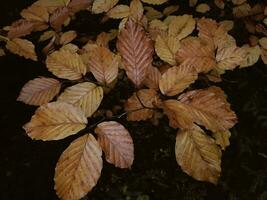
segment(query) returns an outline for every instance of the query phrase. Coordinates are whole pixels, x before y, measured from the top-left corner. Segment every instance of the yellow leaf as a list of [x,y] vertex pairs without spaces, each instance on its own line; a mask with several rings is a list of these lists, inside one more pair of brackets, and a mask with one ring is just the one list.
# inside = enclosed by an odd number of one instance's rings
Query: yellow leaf
[[199,4],[196,8],[196,12],[202,13],[206,13],[206,12],[210,11],[210,6],[208,4],[202,3],[203,4]]
[[47,7],[40,6],[33,4],[31,6],[26,9],[23,9],[21,13],[21,16],[27,20],[30,21],[47,22],[48,22],[49,18],[49,14],[47,9],[45,8]]
[[[259,46],[260,45],[257,45],[253,47],[248,47],[246,48],[248,52],[247,56],[245,57],[243,61],[240,65],[240,68],[242,68],[254,65],[259,59],[261,54],[261,50]],[[246,47],[241,47],[243,48],[247,47],[245,46]]]
[[121,19],[129,16],[130,14],[130,10],[129,6],[125,5],[118,5],[116,6],[107,12],[107,16],[114,19]]
[[175,151],[177,163],[179,164],[184,172],[191,176],[195,179],[201,181],[207,181],[216,184],[219,178],[221,171],[221,151],[213,139],[206,135],[200,127],[194,125],[191,129],[178,131],[176,138]]
[[37,61],[37,57],[34,48],[35,48],[33,43],[32,42],[25,39],[15,38],[13,39],[8,41],[6,45],[6,48],[11,52],[18,55],[25,57],[26,59],[30,59],[36,61]]
[[158,68],[152,66],[152,67],[149,68],[147,75],[144,81],[144,85],[151,89],[153,89],[158,90],[159,88],[159,81],[161,78],[161,74]]
[[132,0],[130,4],[130,16],[136,21],[134,22],[138,22],[138,23],[142,20],[143,16],[144,10],[142,3],[141,4],[140,0]]
[[49,71],[60,78],[62,78],[72,80],[76,80],[81,78],[83,77],[81,76],[86,74],[86,67],[81,58],[77,53],[74,53],[68,50],[63,50],[59,51],[56,51],[49,55],[48,56],[46,60],[46,65]]
[[158,104],[160,101],[159,97],[156,91],[152,89],[142,89],[135,93],[126,101],[125,106],[125,110],[128,114],[127,115],[127,120],[130,121],[138,121],[145,120],[149,119],[153,117],[155,105],[153,104]]
[[55,189],[57,194],[60,199],[65,200],[76,200],[80,199],[90,192],[97,182],[100,176],[103,165],[102,157],[102,151],[100,146],[92,134],[87,134],[73,141],[68,147],[62,154],[59,159],[56,166],[54,179],[55,183]]
[[54,102],[43,105],[37,109],[35,113],[32,117],[30,122],[29,122],[23,127],[30,138],[34,139],[47,141],[48,140],[57,140],[65,138],[71,135],[75,134],[86,127],[87,120],[83,113],[81,109],[76,108],[70,104],[62,102]]
[[167,6],[169,7],[164,8],[163,13],[165,16],[168,16],[175,12],[179,9],[179,5],[170,5],[172,6]]
[[117,4],[119,0],[94,0],[92,8],[92,12],[96,14],[97,14],[109,11],[112,8]]
[[77,36],[77,35],[76,31],[68,31],[64,33],[63,33],[60,38],[60,43],[61,45],[65,45],[73,41]]
[[149,34],[152,40],[156,40],[159,34],[162,38],[163,38],[167,36],[167,34],[168,26],[163,22],[159,20],[155,19],[156,20],[152,20],[149,24],[149,27],[148,28]]
[[142,2],[155,5],[159,5],[164,3],[168,1],[169,0],[142,0]]
[[168,34],[171,36],[175,37],[179,40],[180,40],[186,37],[192,33],[195,28],[195,21],[192,16],[193,15],[185,15],[181,16],[178,16],[176,17],[170,22],[169,27]]
[[67,6],[70,1],[71,0],[39,0],[35,2],[34,5],[35,5],[47,8],[49,12],[50,13],[54,12],[56,9],[62,7]]
[[109,121],[107,122],[103,122],[97,125],[95,132],[96,133],[98,137],[98,141],[103,150],[105,154],[105,157],[107,161],[108,162],[115,165],[116,167],[123,168],[131,168],[134,158],[134,150],[133,141],[130,134],[124,126],[119,123],[115,121]]
[[151,7],[146,6],[146,7],[143,8],[147,11],[146,14],[145,14],[149,22],[150,21],[156,19],[158,19],[164,16],[163,15],[160,11],[158,11],[155,9]]
[[267,49],[267,37],[263,37],[259,39],[259,43],[262,48]]
[[120,57],[115,54],[111,52],[108,48],[102,47],[97,47],[92,50],[92,51],[88,53],[89,59],[88,65],[90,70],[93,74],[97,81],[105,85],[109,85],[110,84],[117,78],[118,74],[118,69]]
[[158,36],[155,43],[155,50],[160,59],[170,64],[171,65],[175,65],[177,64],[176,59],[176,54],[180,46],[180,43],[178,39],[172,36],[162,37],[159,34]]
[[220,149],[225,150],[228,145],[229,147],[230,143],[229,139],[231,135],[231,133],[228,129],[227,131],[220,132],[216,132],[211,135],[215,138],[216,145],[217,144],[222,148]]
[[84,112],[86,117],[90,117],[97,110],[100,105],[103,98],[103,88],[92,83],[86,82],[83,83],[80,83],[67,88],[65,90],[58,98],[58,102],[65,102],[73,105],[76,107],[80,108]]
[[31,80],[24,85],[17,100],[25,103],[31,105],[40,105],[45,104],[52,100],[59,92],[61,87],[61,83],[57,80],[52,78],[48,78],[42,77],[41,78],[37,78],[33,80]]
[[159,86],[161,93],[168,96],[172,96],[176,95],[180,93],[184,90],[198,78],[197,73],[193,67],[184,65],[182,66],[176,66],[172,67],[165,72],[162,76],[159,82]]

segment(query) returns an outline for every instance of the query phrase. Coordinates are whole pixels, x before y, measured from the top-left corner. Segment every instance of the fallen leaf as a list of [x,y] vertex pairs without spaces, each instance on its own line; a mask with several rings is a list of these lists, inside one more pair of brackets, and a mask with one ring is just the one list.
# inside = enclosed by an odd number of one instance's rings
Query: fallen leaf
[[220,149],[225,150],[228,145],[229,147],[230,143],[229,139],[231,135],[231,133],[228,129],[227,131],[220,132],[216,132],[211,135],[215,138],[216,145],[217,144],[222,148]]
[[30,34],[34,29],[34,23],[23,19],[21,19],[12,23],[8,32],[8,38],[13,39],[13,38],[22,37]]
[[133,141],[130,134],[126,128],[122,125],[119,123],[115,121],[110,121],[106,122],[103,122],[97,125],[95,132],[96,133],[98,137],[98,141],[104,152],[105,153],[105,157],[107,161],[108,162],[115,165],[116,167],[123,168],[131,168],[134,158],[134,150]]
[[66,31],[68,32],[64,32],[61,36],[60,39],[60,43],[61,45],[65,45],[73,41],[77,36],[77,35],[76,31]]
[[151,7],[146,6],[146,7],[143,8],[147,11],[146,14],[145,14],[149,22],[150,21],[156,19],[162,18],[163,16],[163,14],[159,11]]
[[92,12],[96,14],[103,13],[103,12],[107,12],[117,4],[119,0],[94,0],[92,7]]
[[43,22],[47,23],[49,19],[49,15],[48,11],[45,7],[32,4],[31,6],[25,9],[23,9],[21,13],[20,13],[23,18],[29,21],[34,21]]
[[67,5],[69,9],[72,13],[76,13],[82,10],[85,10],[90,7],[90,6],[93,2],[93,0],[71,0],[69,4]]
[[118,5],[116,6],[110,10],[108,11],[106,15],[110,18],[117,19],[121,19],[129,16],[130,14],[130,7],[126,5]]
[[[260,45],[257,45],[253,47],[248,47],[247,48],[248,53],[244,59],[242,63],[241,61],[240,68],[248,67],[249,66],[253,66],[259,59],[261,54],[261,50],[259,46]],[[247,46],[243,47],[241,48],[245,48]]]
[[141,4],[140,0],[132,0],[130,4],[130,14],[131,18],[133,18],[135,22],[139,23],[141,21],[143,17],[144,9],[142,3]]
[[196,8],[196,12],[202,13],[206,13],[206,12],[210,11],[210,6],[208,4],[202,3],[203,4],[199,4]]
[[59,7],[61,8],[57,8],[50,17],[50,20],[49,20],[51,27],[52,27],[57,30],[60,30],[62,26],[69,18],[70,14],[70,9],[69,11],[68,7]]
[[144,85],[149,88],[151,89],[158,90],[159,88],[159,81],[161,78],[161,74],[158,68],[154,67],[150,67],[148,71],[147,75],[144,81]]
[[142,2],[155,5],[159,5],[164,3],[168,1],[169,0],[142,0]]
[[165,8],[164,7],[163,14],[166,16],[168,16],[172,14],[178,10],[179,9],[179,5],[171,5],[169,6]]

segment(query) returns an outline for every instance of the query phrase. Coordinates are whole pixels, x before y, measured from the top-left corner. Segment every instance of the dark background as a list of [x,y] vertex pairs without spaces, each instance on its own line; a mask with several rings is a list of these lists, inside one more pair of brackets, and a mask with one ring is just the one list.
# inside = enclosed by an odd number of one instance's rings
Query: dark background
[[[224,82],[220,85],[225,91],[231,104],[239,119],[239,123],[232,129],[231,146],[224,152],[222,160],[222,176],[217,186],[207,183],[196,181],[182,172],[176,162],[174,153],[175,131],[168,127],[166,117],[162,120],[158,128],[146,122],[136,123],[124,123],[130,131],[134,139],[135,147],[135,160],[132,170],[119,170],[106,163],[98,184],[86,199],[103,200],[115,199],[120,200],[171,200],[175,199],[192,200],[267,200],[267,194],[267,68],[261,61],[253,67],[229,72],[224,76]],[[33,141],[25,135],[22,125],[29,121],[36,108],[15,101],[22,86],[29,80],[41,75],[47,75],[44,64],[34,62],[8,53],[6,57],[0,57],[0,187],[0,200],[52,200],[57,199],[53,187],[54,167],[61,153],[76,136],[71,137],[61,141],[49,142]],[[8,25],[19,17],[19,12],[34,1],[7,0],[9,1],[0,1],[0,26]],[[76,30],[91,33],[99,32],[103,27],[108,30],[110,24],[102,26],[97,22],[98,18],[84,14],[78,14],[79,21],[71,24]],[[240,44],[247,41],[248,35],[244,29],[242,23],[236,23],[237,27],[233,34]],[[208,15],[217,18],[216,10]],[[184,6],[184,12],[190,13],[190,9]],[[184,5],[186,1],[181,1],[180,6]]]

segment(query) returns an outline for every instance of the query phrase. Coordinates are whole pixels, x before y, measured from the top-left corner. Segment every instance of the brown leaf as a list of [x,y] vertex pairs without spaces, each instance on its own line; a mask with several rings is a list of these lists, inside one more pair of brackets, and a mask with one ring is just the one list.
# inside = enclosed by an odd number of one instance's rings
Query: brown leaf
[[133,141],[130,134],[124,126],[119,123],[115,121],[109,121],[107,122],[103,122],[97,125],[95,132],[97,134],[99,143],[105,153],[105,157],[107,161],[108,162],[115,165],[116,167],[123,168],[131,168],[134,158],[134,150]]
[[34,23],[23,19],[21,19],[16,21],[11,24],[10,29],[8,33],[8,38],[13,39],[13,38],[22,37],[30,34],[34,29]]
[[142,2],[155,5],[159,5],[164,3],[168,1],[169,0],[142,0]]
[[75,134],[86,127],[87,120],[83,113],[81,109],[76,108],[70,104],[62,102],[54,102],[43,105],[37,109],[34,115],[32,116],[31,121],[24,125],[23,127],[30,138],[34,139],[47,141],[48,140],[57,140],[65,138],[71,135]]
[[92,12],[96,14],[97,14],[109,11],[112,8],[117,4],[119,0],[94,0],[92,8]]
[[86,117],[88,117],[92,116],[95,111],[97,110],[100,105],[103,98],[103,88],[92,83],[87,82],[83,82],[72,86],[65,89],[65,91],[59,96],[58,101],[59,102],[65,102],[73,105],[76,107],[81,108],[83,112],[84,112]]
[[31,105],[35,105],[37,106],[45,104],[52,100],[59,92],[61,87],[61,83],[58,80],[51,78],[40,77],[33,80],[31,80],[24,85],[17,100],[17,101],[21,101],[27,104]]
[[133,20],[138,23],[142,20],[143,16],[144,10],[142,3],[141,4],[140,0],[132,0],[130,4],[130,15]]
[[166,16],[168,16],[175,12],[179,9],[179,5],[171,5],[169,6],[165,8],[164,7],[163,14]]
[[81,58],[77,53],[74,53],[68,50],[63,50],[59,51],[56,51],[49,55],[46,60],[46,64],[49,71],[60,78],[62,78],[72,80],[76,80],[81,78],[83,77],[81,76],[86,74],[86,67]]
[[60,40],[61,41],[59,41],[61,45],[65,45],[73,41],[77,36],[77,35],[76,31],[69,31],[65,32],[61,35]]
[[212,48],[205,42],[199,39],[195,38],[190,38],[183,41],[180,48],[179,49],[176,56],[177,61],[183,64],[190,65],[194,66],[196,70],[198,73],[203,72],[207,72],[216,66],[215,55],[214,54],[213,48]]
[[48,22],[49,18],[49,14],[47,9],[45,7],[36,5],[37,4],[32,4],[31,6],[26,9],[23,9],[21,13],[20,13],[23,18],[29,21],[31,21],[46,22],[44,23]]
[[149,24],[148,30],[150,35],[151,39],[155,41],[159,35],[160,37],[161,35],[161,38],[167,37],[167,31],[168,27],[165,23],[161,21],[156,19],[157,20],[152,20]]
[[213,133],[212,135],[215,139],[216,144],[217,144],[222,148],[220,149],[225,150],[228,145],[229,147],[230,143],[229,139],[231,135],[231,133],[228,129],[227,131],[217,132]]
[[144,81],[144,85],[151,89],[153,89],[158,90],[159,88],[159,81],[161,77],[161,74],[158,68],[151,66],[153,67],[150,67],[148,71],[147,76]]
[[125,106],[125,111],[128,112],[127,116],[127,120],[130,121],[137,121],[146,120],[152,118],[153,116],[155,105],[159,103],[160,101],[159,97],[156,91],[152,89],[142,89],[135,93],[126,101]]
[[169,96],[173,96],[178,94],[184,90],[198,78],[197,73],[193,67],[191,66],[185,65],[181,65],[183,66],[176,66],[172,67],[165,72],[162,76],[159,82],[159,87],[162,94]]
[[210,11],[210,6],[208,4],[202,3],[198,5],[197,4],[196,11],[197,12],[201,13],[205,13],[209,11]]
[[221,151],[212,138],[206,135],[200,127],[194,125],[191,129],[178,131],[176,138],[175,151],[177,163],[181,166],[182,170],[197,180],[202,181],[207,181],[216,184],[219,178],[221,171]]
[[76,13],[82,10],[84,10],[90,7],[90,6],[93,2],[93,0],[71,0],[69,4],[68,3],[68,7],[71,13]]
[[93,74],[97,81],[105,85],[109,85],[110,84],[117,78],[118,74],[119,56],[113,53],[107,48],[98,46],[99,47],[94,48],[88,55],[89,57],[89,61],[88,65],[90,70]]
[[6,48],[11,52],[20,56],[22,56],[26,58],[26,59],[30,59],[36,61],[37,61],[37,57],[34,48],[35,48],[33,43],[25,39],[15,38],[13,39],[8,41],[6,45]]
[[55,189],[57,194],[60,199],[67,200],[76,200],[80,199],[90,192],[97,182],[100,176],[103,165],[102,157],[102,152],[101,148],[96,140],[92,134],[87,134],[73,141],[68,147],[62,154],[59,159],[56,166],[54,179],[55,183]]
[[129,19],[126,24],[124,28],[120,32],[117,42],[117,47],[122,57],[123,62],[125,66],[126,73],[130,80],[134,83],[136,87],[140,87],[147,74],[148,70],[152,63],[153,57],[152,58],[153,52],[153,47],[151,41],[144,30],[142,26],[136,23],[131,19]]
[[106,15],[110,18],[117,19],[121,19],[129,16],[130,14],[130,10],[129,6],[125,5],[118,5],[116,6],[110,10],[108,11]]
[[62,26],[68,19],[70,15],[70,11],[68,7],[59,7],[61,8],[57,8],[50,17],[50,20],[49,20],[52,27],[57,30],[60,30]]

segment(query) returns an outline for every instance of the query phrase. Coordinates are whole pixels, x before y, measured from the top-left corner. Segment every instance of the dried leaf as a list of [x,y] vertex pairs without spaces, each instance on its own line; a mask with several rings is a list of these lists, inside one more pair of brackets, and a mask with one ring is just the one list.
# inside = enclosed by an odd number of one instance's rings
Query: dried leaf
[[97,134],[99,143],[105,153],[105,157],[107,161],[108,162],[115,165],[116,167],[123,168],[131,168],[134,158],[134,150],[133,141],[130,134],[124,126],[119,123],[115,121],[109,121],[107,122],[103,122],[97,125],[95,132]]
[[50,18],[49,22],[50,20],[51,27],[52,27],[57,30],[60,30],[62,26],[69,18],[70,14],[70,9],[69,11],[68,7],[61,7],[57,9],[56,9],[50,17]]
[[20,56],[22,56],[26,58],[26,59],[30,59],[36,61],[37,61],[37,57],[34,48],[35,48],[33,43],[32,42],[25,39],[15,38],[13,39],[8,41],[6,45],[6,48],[11,52]]
[[85,117],[83,112],[79,109],[69,104],[62,102],[53,102],[43,105],[37,109],[34,115],[32,116],[31,121],[24,125],[23,127],[30,138],[34,139],[47,141],[48,140],[57,140],[65,138],[71,135],[75,134],[86,127],[87,121],[86,117]]
[[222,70],[232,70],[239,65],[244,61],[248,53],[246,49],[237,47],[238,46],[233,46],[224,48],[218,50],[216,56],[217,64],[217,68],[221,69]]
[[144,85],[151,89],[158,90],[159,88],[159,81],[161,78],[161,74],[158,68],[154,67],[150,67],[148,71],[147,75],[144,81]]
[[231,135],[231,133],[228,129],[227,131],[220,132],[216,132],[211,135],[215,138],[216,145],[217,144],[222,148],[220,149],[225,150],[228,145],[229,147],[230,143],[229,139]]
[[39,0],[37,1],[33,4],[40,6],[47,8],[47,10],[50,12],[48,13],[53,13],[56,9],[62,7],[67,6],[70,1],[71,0]]
[[112,8],[117,4],[119,0],[94,0],[92,8],[92,12],[96,14],[97,14],[109,11]]
[[117,43],[117,47],[122,57],[123,62],[125,66],[126,73],[129,78],[135,85],[137,88],[141,85],[147,74],[148,68],[151,67],[152,62],[153,48],[151,41],[148,37],[142,26],[136,23],[131,19],[129,19],[124,27],[121,31],[118,37]]
[[159,86],[161,93],[168,96],[172,96],[176,95],[180,93],[184,90],[198,78],[197,73],[193,67],[184,65],[182,66],[176,66],[172,67],[165,72],[162,76],[159,82]]
[[64,33],[63,33],[60,38],[60,43],[61,45],[65,45],[73,41],[77,36],[77,35],[76,31],[68,31]]
[[240,5],[246,2],[248,0],[232,0],[232,3],[235,5]]
[[160,59],[170,64],[171,65],[175,65],[177,64],[176,59],[176,54],[178,51],[180,47],[180,43],[178,39],[175,37],[169,35],[165,37],[164,38],[159,35],[158,36],[155,43],[155,50]]
[[79,107],[84,112],[86,117],[88,117],[92,116],[95,111],[97,110],[100,105],[103,98],[103,91],[102,87],[101,87],[89,82],[84,82],[72,86],[65,89],[65,91],[59,96],[58,101],[59,102],[65,102],[74,105],[75,107]]
[[111,52],[108,48],[102,47],[96,47],[88,54],[89,58],[89,62],[88,63],[90,71],[92,72],[97,81],[105,85],[109,85],[110,84],[117,78],[118,74],[118,68],[120,57],[115,54]]
[[8,38],[13,39],[13,38],[22,37],[30,34],[34,29],[34,23],[23,19],[21,19],[12,23],[8,32]]
[[195,28],[195,21],[192,16],[193,15],[183,15],[181,16],[177,16],[170,22],[169,27],[168,34],[171,36],[175,37],[179,40],[180,40],[186,37],[190,34],[192,33]]
[[111,18],[116,19],[121,19],[129,16],[130,14],[130,7],[126,5],[118,5],[116,6],[110,10],[108,11],[106,15]]
[[189,5],[190,7],[194,7],[198,2],[198,0],[189,0]]
[[155,5],[159,5],[164,3],[168,1],[169,0],[142,0],[142,2]]
[[266,50],[262,48],[261,49],[261,58],[264,64],[267,64],[267,50]]
[[71,0],[69,4],[68,5],[69,10],[73,13],[76,13],[82,10],[84,10],[90,7],[90,6],[93,2],[93,0]]
[[22,17],[29,21],[31,21],[46,22],[44,23],[48,22],[49,18],[49,14],[47,9],[45,7],[32,4],[31,6],[26,9],[23,9],[21,13],[20,13]]
[[51,78],[40,77],[33,80],[31,80],[24,85],[17,100],[17,101],[21,101],[27,104],[31,105],[35,105],[37,106],[45,104],[52,100],[59,92],[61,87],[61,83],[58,80]]
[[0,48],[0,57],[3,56],[5,56],[6,55],[4,49]]
[[171,5],[169,6],[165,8],[164,7],[163,14],[166,16],[168,16],[172,14],[178,10],[179,9],[179,5]]
[[148,12],[146,12],[146,16],[149,22],[150,21],[156,19],[158,19],[164,16],[163,15],[160,11],[158,11],[155,9],[151,7],[146,6],[146,7],[143,8]]
[[87,134],[73,141],[68,147],[62,154],[59,159],[56,166],[54,179],[55,183],[55,189],[57,194],[60,199],[67,200],[76,200],[80,199],[90,192],[97,182],[100,176],[103,165],[102,157],[102,152],[101,148],[96,140],[92,134]]
[[177,61],[185,65],[193,65],[198,73],[203,72],[207,72],[216,66],[215,56],[214,53],[213,48],[206,43],[198,39],[194,38],[190,39],[188,39],[183,41],[176,55],[176,57]]
[[81,58],[77,53],[74,53],[68,50],[63,50],[59,51],[56,51],[49,55],[46,60],[46,64],[49,71],[60,78],[62,78],[72,80],[76,80],[81,78],[83,77],[81,76],[86,74],[86,67]]
[[260,38],[258,42],[259,42],[260,46],[265,49],[267,49],[267,37],[264,37]]
[[244,3],[244,4],[237,6],[233,8],[233,14],[236,18],[240,18],[249,16],[251,11],[251,7],[248,3]]
[[180,165],[183,171],[197,180],[202,181],[208,181],[216,185],[221,172],[221,152],[219,148],[216,144],[213,139],[206,135],[200,127],[195,125],[190,129],[186,130],[182,130],[178,132],[176,138],[175,151],[177,163]]
[[[242,63],[240,64],[240,68],[242,68],[254,65],[259,59],[261,54],[261,50],[259,46],[260,45],[257,45],[253,47],[247,47],[248,54],[247,55],[244,59]],[[243,46],[242,48],[244,48]]]
[[214,3],[218,8],[223,9],[224,9],[225,5],[225,4],[224,0],[214,0]]
[[125,104],[125,110],[128,114],[127,115],[127,120],[130,121],[138,121],[145,120],[149,119],[153,117],[155,105],[159,103],[160,100],[158,95],[156,91],[152,89],[142,89],[135,93],[129,98]]
[[40,37],[38,41],[39,42],[43,42],[52,38],[56,35],[56,32],[51,30],[44,32]]
[[206,12],[210,11],[210,6],[208,4],[202,3],[203,4],[199,4],[196,8],[196,12],[202,13],[206,13]]
[[139,23],[142,19],[143,17],[144,9],[142,3],[141,4],[140,0],[132,0],[130,4],[130,15],[134,20],[134,21]]
[[149,27],[148,29],[150,36],[152,40],[156,40],[159,34],[162,38],[167,37],[167,33],[168,27],[165,23],[161,21],[156,19],[157,20],[153,20],[149,23]]

